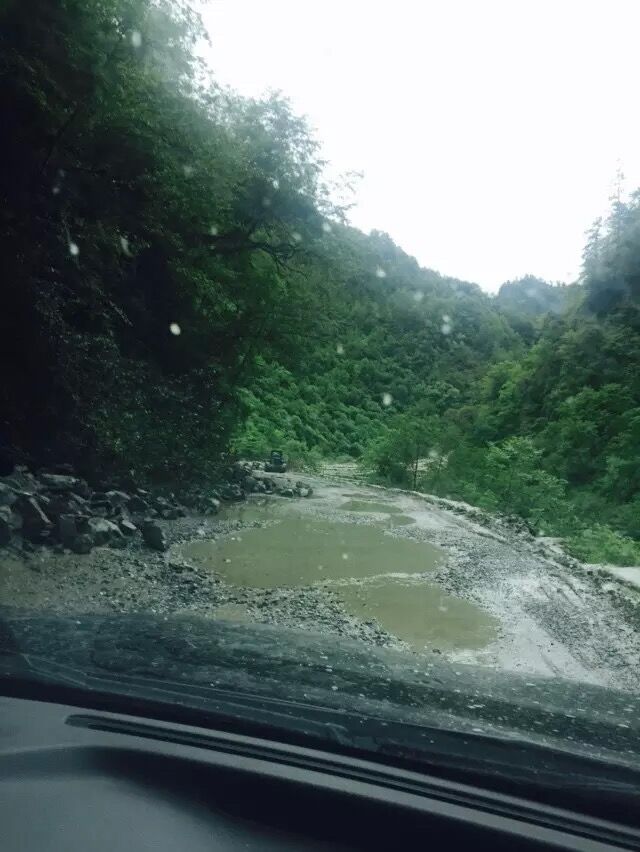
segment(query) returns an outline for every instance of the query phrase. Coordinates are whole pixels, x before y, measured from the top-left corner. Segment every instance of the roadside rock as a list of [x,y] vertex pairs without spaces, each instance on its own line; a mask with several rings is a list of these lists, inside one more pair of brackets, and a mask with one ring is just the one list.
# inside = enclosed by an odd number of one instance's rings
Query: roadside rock
[[313,493],[313,489],[305,483],[299,481],[295,483],[295,490],[296,496],[303,497],[311,497]]
[[186,513],[181,507],[177,506],[170,506],[166,508],[159,511],[161,517],[166,520],[175,520],[179,518],[184,517]]
[[24,537],[31,541],[38,541],[47,537],[53,526],[36,498],[24,495],[21,495],[15,504],[15,508],[22,517],[22,532]]
[[22,466],[16,466],[12,474],[3,478],[2,483],[17,491],[26,492],[31,495],[35,494],[39,489],[38,483],[34,475],[30,473],[26,467]]
[[[0,514],[0,545],[5,545],[10,543],[12,535],[12,530],[9,519],[4,512]],[[2,507],[6,509],[8,507]]]
[[89,514],[87,501],[75,494],[70,493],[68,494],[55,494],[50,500],[46,507],[46,514],[52,520],[56,520],[62,515]]
[[130,500],[130,495],[123,491],[113,490],[105,492],[105,497],[114,508],[127,506]]
[[13,488],[6,484],[0,482],[0,507],[4,506],[9,507],[13,505],[16,501],[18,496]]
[[240,501],[246,498],[244,492],[238,484],[229,484],[222,489],[221,496],[223,500],[231,502],[234,501]]
[[137,532],[137,528],[133,522],[126,518],[123,518],[119,523],[120,529],[124,535],[129,536],[133,536]]
[[144,542],[151,548],[162,552],[167,549],[167,544],[163,529],[155,520],[147,519],[144,523],[142,529],[142,534]]
[[89,554],[92,549],[92,537],[87,533],[83,533],[79,535],[71,542],[70,547],[72,551],[78,554]]
[[131,496],[128,501],[127,506],[130,512],[135,513],[145,513],[149,511],[149,505],[142,497],[138,495]]
[[103,518],[94,518],[87,519],[86,525],[93,544],[97,546],[107,544],[113,544],[118,545],[123,537],[123,533],[117,525],[110,521]]
[[209,514],[218,514],[221,506],[220,500],[215,497],[210,497],[205,499],[204,505],[201,510]]
[[39,477],[40,483],[49,490],[57,492],[71,492],[78,486],[79,481],[76,477],[58,474],[42,473]]
[[253,475],[248,475],[244,480],[244,486],[245,490],[251,493],[258,491],[258,481]]
[[[58,519],[58,535],[61,542],[64,546],[72,547],[73,543],[79,534],[78,523],[79,520],[77,516],[66,514],[61,514]],[[82,517],[80,521],[84,520]]]

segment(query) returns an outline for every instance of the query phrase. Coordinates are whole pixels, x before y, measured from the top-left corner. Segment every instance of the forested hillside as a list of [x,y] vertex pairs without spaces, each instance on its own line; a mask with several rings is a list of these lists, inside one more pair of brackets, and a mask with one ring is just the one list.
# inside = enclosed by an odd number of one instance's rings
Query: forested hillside
[[538,530],[563,535],[585,559],[638,560],[640,477],[637,466],[640,437],[640,198],[615,202],[609,219],[595,226],[585,247],[583,281],[563,288],[530,276],[504,285],[494,298],[475,285],[425,270],[382,233],[363,234],[350,226],[326,185],[317,142],[283,97],[249,100],[219,87],[193,53],[206,36],[190,6],[156,0],[36,0],[4,3],[0,31],[3,129],[0,179],[4,294],[0,331],[4,371],[0,391],[2,461],[36,465],[62,458],[86,470],[134,471],[150,481],[170,482],[211,475],[225,451],[258,457],[277,447],[301,464],[348,455],[380,478],[520,515]]

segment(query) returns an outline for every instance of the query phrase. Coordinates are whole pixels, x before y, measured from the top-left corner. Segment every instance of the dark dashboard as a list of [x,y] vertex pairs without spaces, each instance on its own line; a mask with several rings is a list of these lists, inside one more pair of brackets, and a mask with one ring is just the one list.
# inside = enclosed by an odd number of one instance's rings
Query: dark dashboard
[[491,849],[538,848],[596,849],[640,847],[640,832],[630,827],[415,772],[328,752],[221,731],[40,701],[5,696],[0,701],[0,820],[3,851],[62,850],[194,850],[378,849],[437,848],[459,844]]

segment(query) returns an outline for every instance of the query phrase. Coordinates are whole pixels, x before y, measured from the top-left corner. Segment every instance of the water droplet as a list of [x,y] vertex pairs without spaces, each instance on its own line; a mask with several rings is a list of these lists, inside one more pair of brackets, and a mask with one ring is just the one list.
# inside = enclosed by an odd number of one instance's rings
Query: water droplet
[[338,355],[343,355],[345,350],[344,351],[344,347],[342,343],[338,343],[336,346],[336,351]]
[[336,685],[332,685],[332,688],[331,686],[332,691],[336,691],[338,690],[338,686]]
[[382,402],[385,407],[387,407],[391,405],[393,401],[393,397],[392,396],[389,392],[386,392],[382,394]]
[[324,233],[331,233],[332,229],[331,225],[327,222],[322,223],[322,229]]
[[61,190],[61,189],[60,185],[57,184],[52,187],[52,193],[55,195],[59,194]]
[[179,324],[174,322],[170,324],[169,329],[171,333],[175,336],[179,336],[181,333],[181,328]]
[[194,173],[194,167],[186,163],[183,167],[183,172],[185,177],[188,178],[192,177]]
[[120,236],[120,242],[121,248],[124,254],[128,256],[131,256],[128,239],[124,236]]
[[445,322],[441,325],[441,330],[442,334],[447,335],[451,334],[452,327],[449,323]]
[[413,294],[413,299],[418,303],[422,301],[424,297],[424,293],[421,291],[415,291]]
[[267,208],[271,206],[271,199],[267,197],[262,198],[262,203],[263,207]]
[[217,236],[219,232],[218,227],[215,225],[211,225],[209,231],[210,235],[213,236]]
[[131,43],[135,49],[141,47],[142,42],[142,38],[141,33],[137,30],[133,30],[131,33]]
[[344,552],[342,554],[342,559],[344,560],[348,560],[349,556],[348,553]]
[[377,278],[382,279],[386,278],[387,274],[385,270],[381,267],[377,267],[375,274]]
[[293,241],[298,243],[302,241],[302,236],[299,232],[295,231],[292,233],[292,237]]
[[272,181],[272,185],[274,189],[274,190],[278,190],[280,186],[279,180],[276,178],[275,177]]
[[80,251],[78,245],[74,242],[73,241],[69,241],[69,251],[71,255],[75,257],[78,256]]
[[432,449],[428,451],[428,457],[433,460],[437,459],[438,457],[438,453],[436,450]]
[[449,315],[447,314],[443,314],[442,319],[444,323],[451,323],[451,319]]

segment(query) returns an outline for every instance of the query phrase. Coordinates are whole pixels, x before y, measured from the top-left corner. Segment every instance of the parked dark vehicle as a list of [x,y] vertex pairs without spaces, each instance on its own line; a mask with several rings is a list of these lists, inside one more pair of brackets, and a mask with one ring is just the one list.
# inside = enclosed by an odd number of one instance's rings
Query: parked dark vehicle
[[265,472],[276,472],[283,473],[287,471],[287,465],[283,453],[277,450],[271,452],[269,460],[265,463]]

